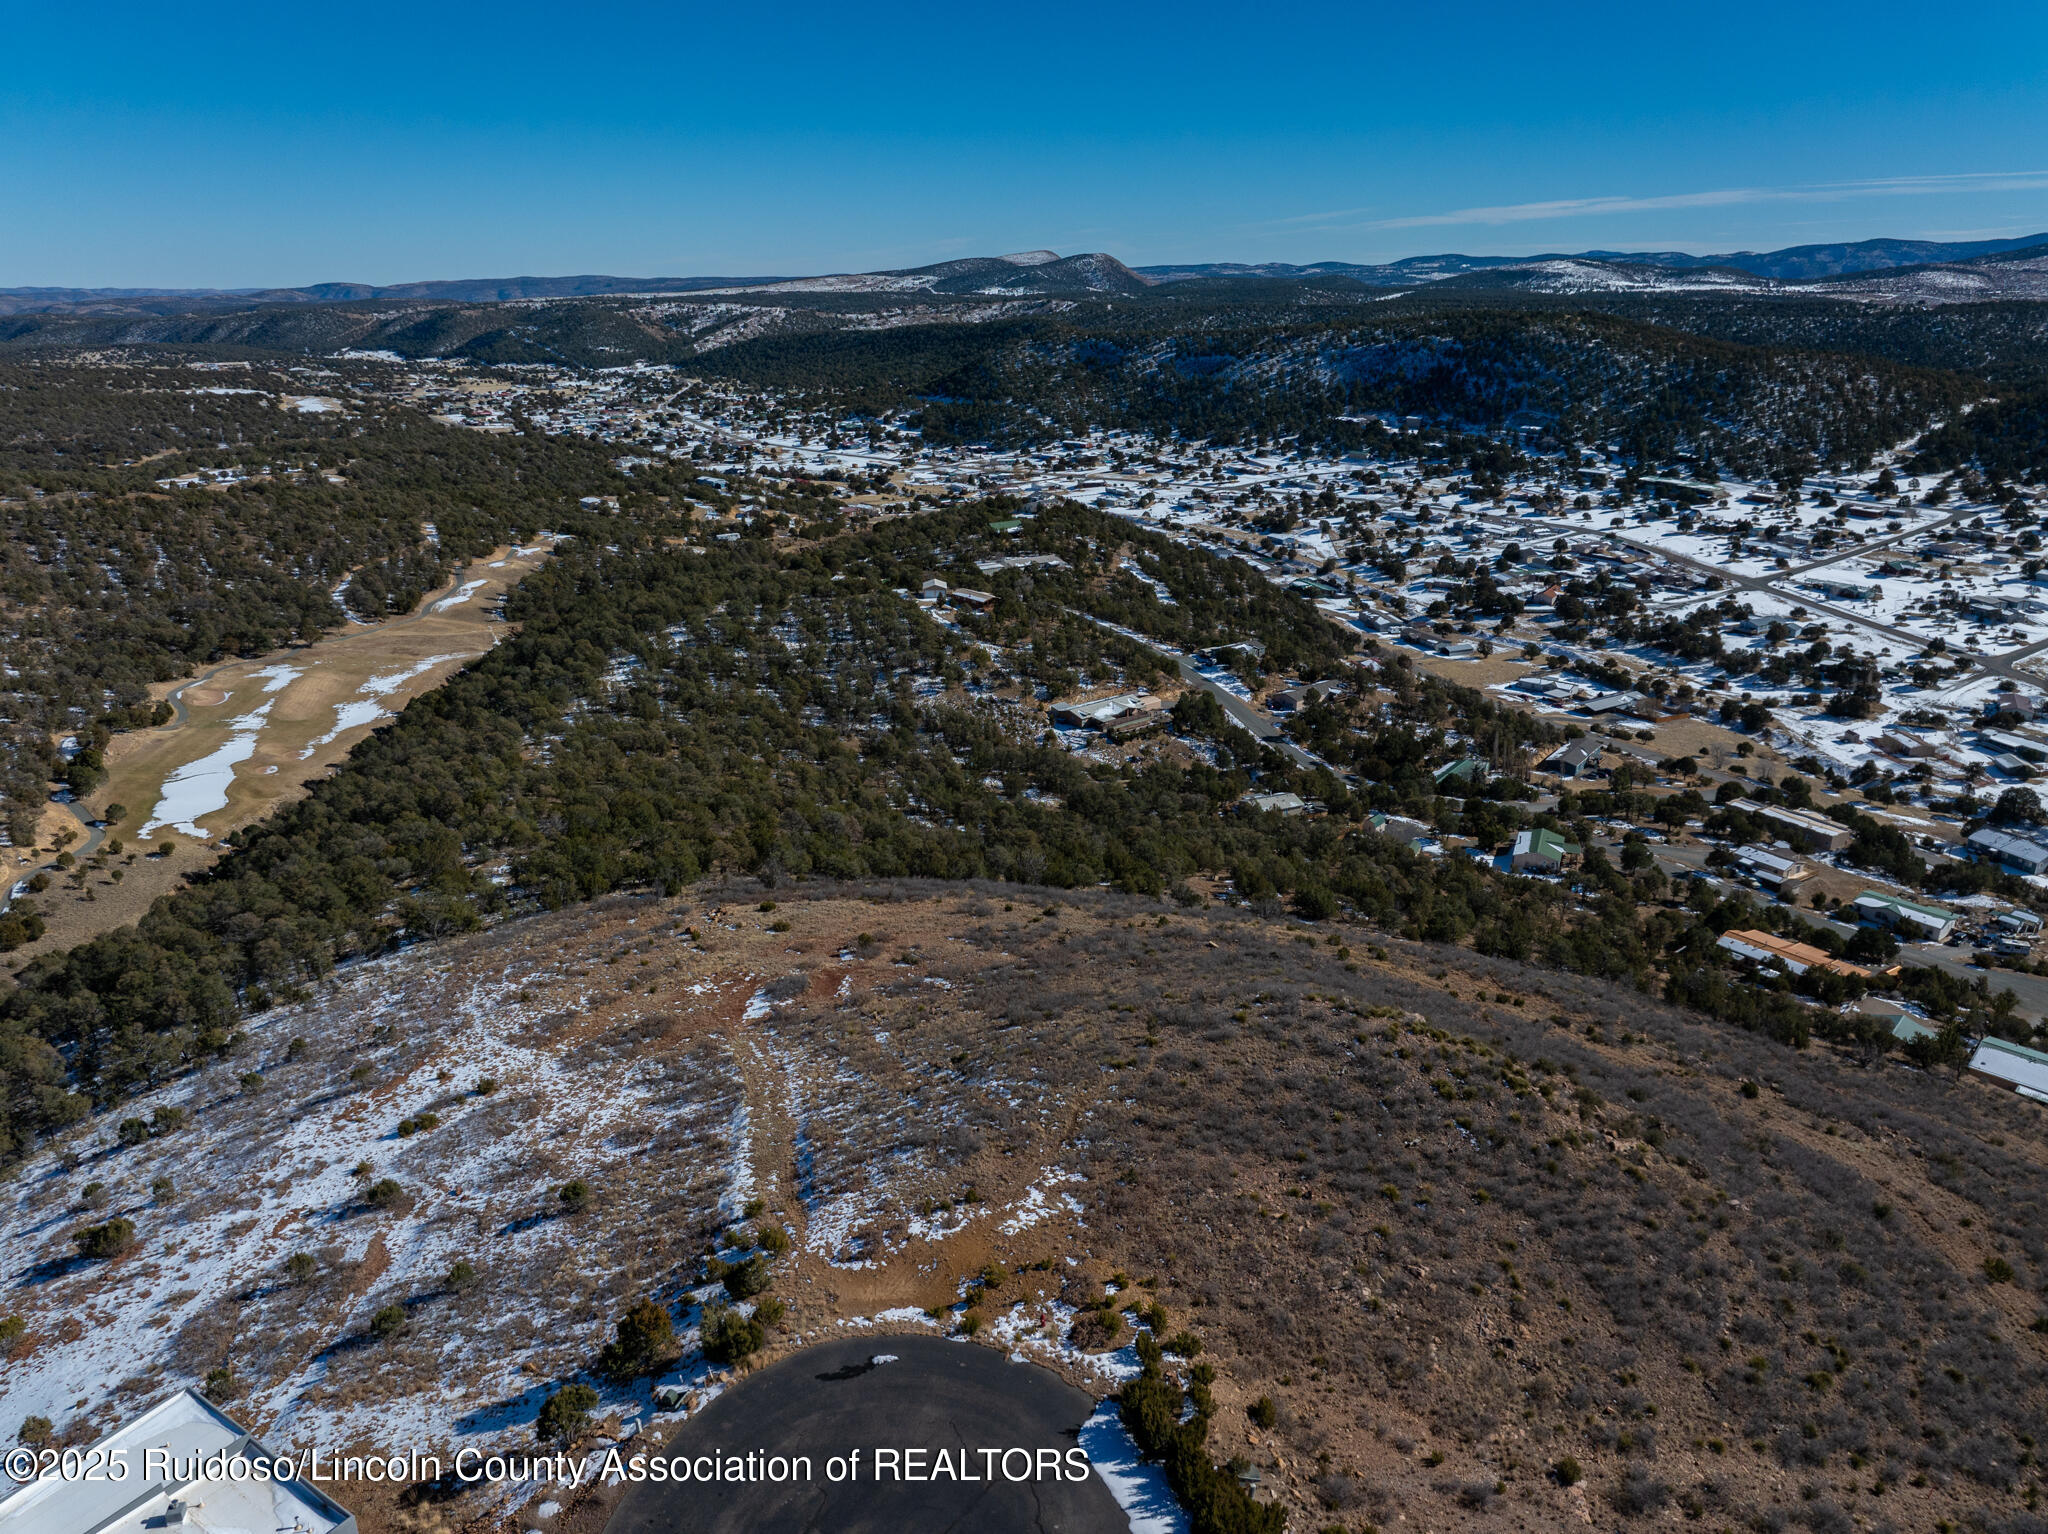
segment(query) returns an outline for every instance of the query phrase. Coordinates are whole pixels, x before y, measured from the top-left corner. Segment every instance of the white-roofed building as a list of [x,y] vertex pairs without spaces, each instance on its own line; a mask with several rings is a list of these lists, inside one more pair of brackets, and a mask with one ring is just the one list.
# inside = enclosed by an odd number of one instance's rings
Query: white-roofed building
[[1820,849],[1838,851],[1848,848],[1855,835],[1849,828],[1824,816],[1788,807],[1763,804],[1743,798],[1732,801],[1733,807],[1764,822],[1772,834],[1782,837],[1795,847],[1804,850]]
[[1735,850],[1734,856],[1741,871],[1761,884],[1777,889],[1809,877],[1813,871],[1798,860],[1759,846],[1746,846]]
[[2048,1103],[2048,1055],[1995,1037],[1985,1037],[1977,1046],[1969,1062],[1968,1069],[2037,1102]]
[[1284,815],[1302,814],[1307,811],[1309,805],[1300,796],[1291,792],[1277,792],[1250,796],[1248,801],[1255,810],[1264,813],[1278,813]]
[[[355,1518],[309,1483],[293,1478],[279,1479],[275,1471],[291,1461],[279,1461],[241,1425],[189,1388],[172,1396],[97,1440],[88,1453],[101,1452],[107,1478],[95,1480],[53,1476],[16,1486],[0,1499],[0,1534],[221,1534],[359,1534]],[[126,1467],[117,1480],[114,1465]]]
[[1980,857],[1986,858],[2023,875],[2037,875],[2048,871],[2048,846],[2037,841],[1992,828],[1984,828],[1969,834],[1967,846]]
[[1056,727],[1105,729],[1117,721],[1151,710],[1155,705],[1149,694],[1137,693],[1054,705],[1049,715]]

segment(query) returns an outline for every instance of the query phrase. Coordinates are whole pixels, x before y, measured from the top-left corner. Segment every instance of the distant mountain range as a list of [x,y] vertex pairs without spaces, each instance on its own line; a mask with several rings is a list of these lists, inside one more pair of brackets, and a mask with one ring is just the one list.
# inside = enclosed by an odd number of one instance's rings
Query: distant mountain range
[[60,310],[69,312],[120,314],[188,312],[196,308],[243,308],[257,304],[320,304],[367,301],[492,302],[666,292],[692,292],[709,288],[758,286],[781,281],[776,277],[677,277],[633,278],[597,275],[557,277],[517,277],[429,281],[383,286],[346,282],[329,282],[294,288],[236,289],[102,288],[86,289],[45,287],[0,289],[0,315]]
[[1546,257],[1471,271],[1430,283],[1431,292],[1521,292],[1565,296],[1585,294],[1734,295],[1817,298],[1883,304],[1947,304],[2048,299],[2048,240],[2024,247],[1961,259],[1862,269],[1806,279],[1782,279],[1730,266],[1669,267],[1636,258]]
[[1049,250],[956,259],[915,268],[799,277],[621,277],[601,275],[464,279],[387,285],[329,282],[294,288],[217,290],[24,288],[0,289],[0,316],[39,314],[127,316],[238,312],[266,306],[371,303],[485,304],[634,295],[854,295],[983,298],[1079,298],[1142,294],[1169,285],[1272,280],[1350,283],[1373,288],[1547,293],[1798,294],[1879,302],[1946,303],[2048,298],[2048,233],[2013,239],[1947,243],[1891,239],[1722,254],[1593,251],[1520,257],[1437,254],[1372,265],[1325,261],[1306,265],[1218,263],[1131,267],[1103,252],[1064,256]]
[[1914,265],[1955,262],[2048,245],[2048,232],[2014,239],[1948,243],[1881,238],[1846,244],[1798,246],[1775,251],[1698,255],[1681,252],[1621,252],[1600,250],[1523,256],[1426,255],[1380,265],[1325,262],[1302,266],[1274,263],[1252,265],[1227,263],[1137,267],[1135,272],[1162,282],[1210,278],[1347,278],[1371,286],[1409,287],[1486,270],[1570,261],[1683,270],[1722,268],[1791,283]]

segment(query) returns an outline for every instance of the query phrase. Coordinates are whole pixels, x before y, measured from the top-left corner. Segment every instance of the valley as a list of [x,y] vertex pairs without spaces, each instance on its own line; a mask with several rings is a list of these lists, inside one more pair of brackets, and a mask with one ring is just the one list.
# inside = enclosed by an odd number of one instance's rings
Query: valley
[[0,825],[16,890],[0,922],[0,1246],[0,1409],[23,1445],[80,1446],[188,1386],[282,1447],[508,1455],[527,1468],[486,1483],[351,1474],[331,1488],[367,1534],[601,1534],[684,1517],[605,1470],[611,1453],[683,1452],[738,1420],[784,1436],[967,1358],[980,1386],[924,1393],[935,1423],[995,1413],[1011,1358],[1097,1475],[1086,1517],[1150,1534],[1637,1526],[2028,1529],[2041,1493],[2031,1423],[2048,1405],[2042,1101],[2048,1099],[2048,570],[2026,302],[1961,284],[1939,319],[1907,299],[1953,267],[2025,279],[2027,250],[1775,251],[1740,269],[1593,255],[1407,271],[1397,292],[1355,273],[1167,273],[1039,251],[878,272],[638,287],[606,278],[61,303],[10,319],[0,351]]
[[[507,592],[546,557],[547,544],[502,548],[459,570],[408,615],[350,628],[306,645],[212,667],[193,678],[154,689],[174,712],[168,724],[117,736],[108,746],[105,782],[89,802],[54,803],[37,828],[39,848],[76,859],[66,868],[44,862],[41,869],[56,885],[54,892],[35,892],[46,923],[44,938],[16,950],[15,966],[45,951],[61,950],[137,919],[155,899],[217,860],[230,834],[268,815],[334,768],[366,734],[503,637],[499,606]],[[27,895],[38,854],[20,851],[13,856],[14,899]]]

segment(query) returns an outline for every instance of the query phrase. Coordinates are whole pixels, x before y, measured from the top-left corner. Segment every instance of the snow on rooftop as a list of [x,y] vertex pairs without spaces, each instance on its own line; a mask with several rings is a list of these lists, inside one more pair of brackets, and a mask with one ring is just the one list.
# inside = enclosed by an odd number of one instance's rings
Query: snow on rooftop
[[0,1534],[132,1534],[174,1527],[169,1517],[174,1501],[187,1508],[183,1527],[199,1534],[340,1534],[355,1527],[352,1517],[309,1483],[277,1474],[277,1460],[238,1423],[195,1392],[183,1389],[97,1440],[90,1449],[108,1469],[101,1479],[53,1475],[16,1488],[0,1501]]

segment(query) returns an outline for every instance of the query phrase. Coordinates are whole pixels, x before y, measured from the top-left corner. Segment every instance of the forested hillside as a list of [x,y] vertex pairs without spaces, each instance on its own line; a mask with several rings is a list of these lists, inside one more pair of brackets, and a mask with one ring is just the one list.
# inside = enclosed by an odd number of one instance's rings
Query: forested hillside
[[111,319],[34,315],[0,321],[0,346],[19,353],[86,343],[284,350],[387,349],[405,357],[456,356],[481,364],[615,365],[638,360],[673,364],[708,377],[795,391],[868,412],[921,407],[931,437],[1038,441],[1095,424],[1238,442],[1305,433],[1308,440],[1355,447],[1367,439],[1346,414],[1417,414],[1486,429],[1529,424],[1574,441],[1623,441],[1647,456],[1703,455],[1739,470],[1759,470],[1787,451],[1834,463],[1859,463],[1983,390],[1955,373],[2009,377],[2019,355],[2039,353],[2040,305],[1979,305],[1933,320],[1912,310],[1848,304],[1601,299],[1572,304],[1423,292],[1391,301],[1353,283],[1249,280],[1166,287],[1114,299],[991,300],[928,294],[785,293],[651,300],[592,298],[504,305],[425,302],[264,307],[237,314]]
[[1972,465],[1998,477],[2030,481],[2048,479],[2048,387],[2012,394],[1990,401],[1946,424],[1922,440],[1915,464],[1937,472]]
[[[408,610],[462,561],[537,530],[602,529],[608,518],[578,504],[592,493],[623,497],[624,516],[660,518],[661,475],[621,476],[602,449],[579,438],[458,431],[360,388],[346,372],[259,367],[204,370],[173,360],[115,368],[39,360],[0,368],[0,663],[0,711],[8,720],[0,753],[0,787],[12,836],[24,844],[52,776],[89,789],[108,733],[157,718],[146,689],[210,662],[308,640],[349,620]],[[67,765],[52,752],[54,735],[75,733],[83,750]],[[293,403],[310,397],[332,408],[300,410]]]
[[925,433],[942,439],[1031,441],[1097,424],[1222,441],[1266,440],[1299,434],[1308,441],[1357,446],[1368,434],[1344,417],[1383,413],[1450,420],[1489,430],[1526,423],[1565,441],[1619,442],[1645,460],[1692,455],[1756,473],[1790,451],[1828,463],[1860,464],[1975,392],[1958,378],[1913,368],[1809,353],[1710,343],[1633,321],[1498,307],[1420,308],[1393,318],[1252,304],[1190,315],[1162,302],[1103,313],[949,326],[768,336],[727,346],[689,365],[714,377],[838,395],[871,410],[924,402]]
[[[873,531],[790,547],[745,540],[693,552],[651,528],[616,522],[609,545],[577,538],[521,587],[511,608],[521,632],[372,736],[309,797],[235,839],[241,850],[130,928],[28,965],[0,1015],[8,1039],[5,1147],[227,1046],[243,1009],[296,994],[347,958],[476,926],[496,914],[646,885],[673,891],[705,875],[979,877],[1168,894],[1207,874],[1263,908],[1323,917],[1344,907],[1408,935],[1655,987],[1793,1044],[1817,1032],[1875,1043],[1876,1022],[1809,1007],[1799,993],[1837,1002],[1849,991],[1825,973],[1764,985],[1729,983],[1715,937],[1756,913],[1670,899],[1662,875],[1587,857],[1585,899],[1564,886],[1507,878],[1464,859],[1432,861],[1374,833],[1366,817],[1384,809],[1509,832],[1529,823],[1572,831],[1573,803],[1534,816],[1522,807],[1520,743],[1542,734],[1528,716],[1425,676],[1392,654],[1360,667],[1312,609],[1240,568],[1076,505],[1046,509],[1032,526],[1032,545],[1070,567],[995,572],[995,609],[949,630],[903,596],[932,568],[1016,547],[988,530],[997,502],[888,522]],[[1021,730],[1004,696],[1143,682],[1164,669],[1157,655],[1092,618],[1188,647],[1257,636],[1277,664],[1346,680],[1348,693],[1312,708],[1305,736],[1349,735],[1343,755],[1375,778],[1353,792],[1329,769],[1303,769],[1238,729],[1201,693],[1177,705],[1176,725],[1206,751],[1197,761],[1088,762]],[[1479,746],[1499,774],[1451,810],[1428,769]],[[1330,813],[1313,819],[1252,814],[1242,803],[1252,786],[1318,800]],[[1126,550],[1197,600],[1171,604],[1118,565]],[[1988,1002],[1961,984],[1929,995],[1946,1017]]]
[[1856,355],[1901,365],[1959,372],[1998,387],[2024,387],[2048,379],[2048,303],[2013,301],[1937,307],[1795,299],[1594,296],[1552,301],[1555,307],[1608,313],[1707,338],[1767,348],[1784,347]]

